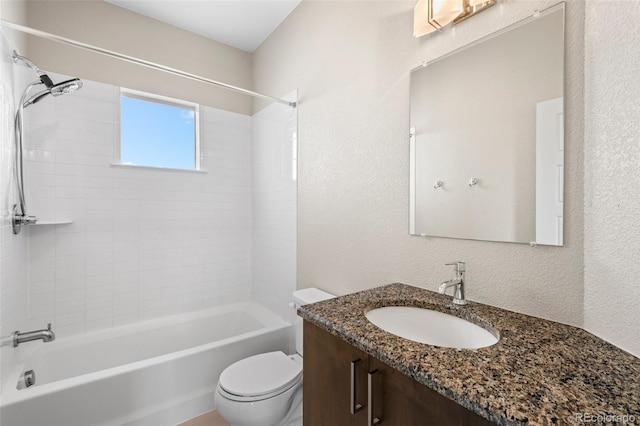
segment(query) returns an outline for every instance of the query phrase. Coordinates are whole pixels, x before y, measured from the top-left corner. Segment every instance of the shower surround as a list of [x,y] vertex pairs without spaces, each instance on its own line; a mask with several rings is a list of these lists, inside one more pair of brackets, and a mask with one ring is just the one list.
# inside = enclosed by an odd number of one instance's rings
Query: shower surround
[[[52,322],[58,338],[248,299],[254,295],[275,294],[265,304],[286,318],[289,294],[295,289],[295,186],[292,142],[296,132],[295,110],[281,105],[273,105],[252,117],[204,106],[200,106],[200,137],[201,171],[186,171],[114,165],[119,133],[119,110],[120,88],[85,80],[83,89],[70,97],[46,99],[25,112],[25,174],[27,198],[30,213],[39,217],[41,223],[59,223],[29,226],[29,250],[28,318],[24,328],[31,329]],[[261,271],[260,283],[252,284],[252,268]],[[261,158],[252,159],[253,146],[259,147]],[[257,267],[252,265],[253,252],[261,261]],[[274,281],[278,287],[268,291]]]
[[251,117],[204,107],[200,111],[201,172],[115,166],[114,151],[119,138],[119,88],[86,80],[83,90],[70,97],[45,99],[25,113],[25,163],[27,199],[30,212],[40,218],[40,222],[73,222],[69,224],[30,226],[29,256],[29,329],[50,321],[60,337],[249,298],[251,291]]

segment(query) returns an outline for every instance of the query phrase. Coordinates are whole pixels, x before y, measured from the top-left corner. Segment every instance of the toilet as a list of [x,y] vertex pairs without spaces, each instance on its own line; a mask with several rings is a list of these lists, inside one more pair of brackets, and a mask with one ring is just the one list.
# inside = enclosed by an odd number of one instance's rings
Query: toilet
[[[236,362],[228,367],[221,373],[214,399],[216,408],[221,416],[233,426],[302,426],[302,357],[303,353],[302,336],[302,318],[295,317],[295,337],[296,355],[287,355],[282,352],[269,352],[249,357]],[[336,297],[314,287],[295,291],[293,295],[295,307],[330,299]]]

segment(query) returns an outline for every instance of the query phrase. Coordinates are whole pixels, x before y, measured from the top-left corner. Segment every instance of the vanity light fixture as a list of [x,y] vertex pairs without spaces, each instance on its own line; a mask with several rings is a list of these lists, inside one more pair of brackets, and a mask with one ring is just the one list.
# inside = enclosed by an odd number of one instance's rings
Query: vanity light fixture
[[439,31],[447,25],[460,22],[496,4],[497,0],[419,0],[414,8],[414,37],[420,37],[435,31]]
[[455,18],[463,12],[462,4],[464,0],[419,0],[414,9],[414,36],[419,37],[441,29],[443,27],[454,21]]

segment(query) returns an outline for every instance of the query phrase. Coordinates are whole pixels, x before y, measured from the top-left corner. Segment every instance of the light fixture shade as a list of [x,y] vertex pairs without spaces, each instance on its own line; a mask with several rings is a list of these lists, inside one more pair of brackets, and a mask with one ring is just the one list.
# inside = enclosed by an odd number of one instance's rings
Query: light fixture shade
[[455,18],[462,13],[464,9],[462,0],[428,0],[429,5],[428,9],[429,17],[429,22],[433,25],[441,28],[454,21]]
[[[464,11],[464,0],[419,0],[414,8],[414,36],[419,37],[430,33],[440,29],[452,22]],[[482,0],[476,0],[479,2]]]
[[418,0],[414,8],[414,37],[420,37],[438,30],[451,23],[456,24],[496,4],[497,0]]
[[414,8],[414,37],[420,37],[433,32],[440,28],[436,27],[429,22],[429,16],[430,0],[419,0]]

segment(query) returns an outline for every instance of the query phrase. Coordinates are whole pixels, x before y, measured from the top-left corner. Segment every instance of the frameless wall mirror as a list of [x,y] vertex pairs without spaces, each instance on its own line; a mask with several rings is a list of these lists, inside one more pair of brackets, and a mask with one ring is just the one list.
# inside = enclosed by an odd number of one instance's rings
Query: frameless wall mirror
[[563,193],[564,147],[563,91],[564,69],[564,4],[559,4],[452,53],[413,70],[411,74],[410,211],[410,233],[415,235],[549,245],[563,245]]

